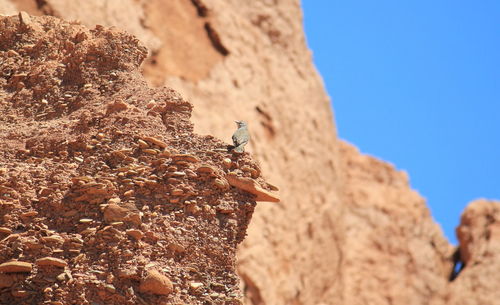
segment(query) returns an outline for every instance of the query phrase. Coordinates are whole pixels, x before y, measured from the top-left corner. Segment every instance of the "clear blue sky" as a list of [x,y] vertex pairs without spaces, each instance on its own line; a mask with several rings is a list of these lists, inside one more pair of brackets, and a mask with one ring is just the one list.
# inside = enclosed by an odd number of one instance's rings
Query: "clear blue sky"
[[409,173],[412,187],[427,199],[434,219],[439,222],[450,241],[456,243],[455,230],[463,210],[470,201],[479,198],[500,199],[500,0],[415,0],[411,1],[391,0],[351,0],[347,1],[325,0],[302,0],[305,27],[308,44],[312,50],[315,63],[324,80],[333,105],[339,136],[356,145],[362,151],[393,163],[396,167]]

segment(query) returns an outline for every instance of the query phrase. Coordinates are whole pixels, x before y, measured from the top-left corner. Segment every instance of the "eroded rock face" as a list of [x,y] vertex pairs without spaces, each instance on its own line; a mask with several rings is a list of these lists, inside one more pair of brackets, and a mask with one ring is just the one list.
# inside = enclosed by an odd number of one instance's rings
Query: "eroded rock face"
[[484,304],[489,305],[498,304],[500,299],[500,291],[497,284],[500,283],[500,274],[497,272],[500,267],[500,261],[499,257],[500,249],[500,201],[477,200],[471,203],[464,211],[461,218],[461,222],[457,230],[457,234],[460,245],[460,257],[459,262],[464,264],[463,268],[457,276],[455,280],[451,283],[446,291],[446,302],[435,304],[472,305]]
[[[47,0],[36,6],[34,2],[0,0],[0,13],[12,13],[14,8],[26,10],[31,14],[51,14],[70,19],[78,19],[93,28],[95,24],[114,25],[132,32],[154,52],[142,67],[151,84],[172,86],[193,104],[194,129],[203,134],[213,134],[230,142],[234,119],[248,120],[253,141],[246,147],[259,161],[266,176],[281,189],[281,204],[258,206],[248,231],[248,236],[237,255],[247,304],[494,304],[499,299],[495,292],[497,255],[485,250],[495,244],[494,226],[487,221],[488,234],[484,233],[483,216],[471,217],[470,224],[462,226],[462,255],[470,264],[450,283],[455,253],[431,218],[422,198],[409,188],[406,176],[384,162],[362,155],[355,149],[337,139],[328,97],[314,68],[303,35],[299,2],[295,0],[273,1],[266,0],[244,1],[189,0],[111,1],[104,8],[101,0],[86,0],[83,7],[76,7],[73,1]],[[223,191],[227,188],[219,164],[202,164],[191,172],[183,171],[187,176],[194,174],[213,179],[213,186]],[[89,194],[84,187],[75,186],[75,195],[109,199],[113,204],[114,188],[97,180]],[[136,105],[117,99],[110,101],[105,111],[110,115],[135,109]],[[144,273],[140,266],[118,269],[119,278],[140,282]],[[136,143],[146,155],[163,147],[134,136],[130,141]],[[207,283],[195,279],[184,289],[202,298]],[[155,235],[131,227],[125,233],[135,240],[156,239]],[[64,244],[63,237],[49,232],[41,239],[54,245]],[[191,214],[203,211],[196,202],[189,201],[185,207]],[[189,189],[175,188],[169,201],[173,203]],[[170,243],[168,247],[177,254],[187,250],[182,243]],[[221,160],[224,169],[233,168],[237,162],[226,157]],[[90,217],[79,219],[79,225],[94,222]],[[41,198],[50,196],[48,188],[39,190]],[[117,151],[117,158],[128,157],[128,151]],[[172,170],[172,178],[179,179],[182,171]],[[0,228],[2,236],[18,234]],[[17,295],[23,295],[22,289],[12,291]],[[8,140],[8,145],[18,145],[16,141]],[[226,210],[227,206],[219,205],[220,212]]]
[[346,212],[344,217],[346,229],[346,234],[343,245],[344,260],[341,266],[344,284],[343,299],[346,304],[428,304],[433,300],[441,297],[446,287],[453,266],[451,260],[453,249],[444,238],[438,225],[434,223],[422,197],[414,191],[410,190],[406,173],[398,171],[391,165],[366,155],[362,155],[351,144],[341,143],[341,154],[345,176],[343,187]]
[[[240,304],[241,294],[235,270],[236,247],[243,239],[255,206],[255,195],[229,185],[225,177],[229,175],[250,180],[266,193],[272,189],[260,178],[261,168],[246,154],[234,154],[227,151],[226,144],[210,136],[200,136],[194,133],[190,119],[192,105],[170,88],[149,89],[138,68],[146,56],[146,48],[134,37],[122,31],[97,26],[92,29],[52,17],[35,17],[22,12],[19,16],[0,17],[0,204],[0,304],[199,304],[205,302]],[[208,167],[212,169],[209,175],[198,169]],[[220,180],[228,187],[213,187]],[[192,282],[201,284],[194,292]]]

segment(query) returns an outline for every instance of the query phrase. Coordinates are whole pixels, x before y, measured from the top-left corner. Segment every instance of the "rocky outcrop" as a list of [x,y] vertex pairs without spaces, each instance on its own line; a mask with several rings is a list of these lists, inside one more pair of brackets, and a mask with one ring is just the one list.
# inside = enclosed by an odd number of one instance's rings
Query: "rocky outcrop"
[[369,156],[362,155],[351,145],[342,142],[341,154],[344,177],[342,190],[346,210],[344,217],[346,234],[342,245],[343,261],[341,268],[344,285],[343,296],[344,304],[428,304],[436,298],[441,298],[453,267],[451,259],[454,250],[444,238],[438,225],[433,221],[422,197],[414,191],[410,190],[407,174],[396,170],[392,165]]
[[[235,268],[236,246],[243,240],[257,200],[279,199],[261,176],[261,168],[246,154],[229,152],[226,144],[210,136],[195,134],[189,121],[192,105],[170,88],[149,89],[138,69],[147,54],[146,49],[136,38],[122,31],[97,26],[93,29],[51,17],[33,17],[22,11],[18,16],[0,17],[0,151],[0,271],[1,277],[0,304],[198,304],[205,302],[240,304],[241,294]],[[251,184],[253,189],[231,186],[226,177]],[[192,283],[198,283],[194,291]]]
[[500,292],[497,285],[500,281],[500,276],[497,271],[500,265],[499,252],[500,254],[500,202],[496,201],[478,200],[471,203],[465,210],[462,215],[460,224],[457,230],[457,234],[460,245],[458,254],[455,260],[457,274],[447,288],[443,299],[433,305],[449,304],[456,305],[489,305],[498,304],[500,299]]
[[[24,9],[31,14],[48,14],[80,21],[93,29],[96,24],[115,25],[134,34],[150,48],[150,56],[142,66],[145,76],[152,85],[174,87],[183,97],[194,105],[192,120],[197,133],[210,134],[230,142],[234,119],[248,120],[252,138],[247,150],[260,162],[260,170],[280,191],[281,203],[258,205],[237,256],[246,304],[493,304],[497,297],[493,288],[495,276],[487,269],[500,259],[492,251],[497,240],[491,215],[498,204],[489,202],[487,208],[461,224],[460,250],[453,249],[445,240],[438,226],[433,222],[423,199],[409,187],[406,174],[379,160],[359,153],[355,148],[337,139],[329,101],[305,43],[302,29],[300,5],[297,0],[275,1],[264,0],[246,1],[185,0],[113,1],[103,6],[102,1],[90,0],[76,10],[73,1],[24,1],[0,0],[0,7]],[[213,178],[214,187],[223,191],[232,183],[226,182],[227,163],[222,156],[217,164],[199,165],[196,175]],[[74,199],[96,194],[99,200],[114,200],[114,189],[101,181],[82,181],[94,185],[88,189],[74,185]],[[104,112],[114,116],[131,109],[128,102],[110,100]],[[194,296],[202,297],[208,283],[195,279],[183,288]],[[139,137],[129,137],[146,155],[162,148]],[[136,241],[152,237],[132,227],[124,232]],[[125,278],[138,281],[135,269],[123,269],[118,273]],[[123,213],[123,223],[130,222],[135,211],[132,207]],[[199,205],[188,202],[185,207],[192,213],[201,211]],[[87,215],[77,221],[82,225],[96,220]],[[18,149],[25,149],[10,138],[5,143]],[[460,273],[453,271],[461,261],[468,261]],[[253,174],[242,170],[240,184]],[[118,151],[116,158],[128,158],[128,151]],[[173,189],[177,197],[190,189]],[[40,190],[42,198],[51,196],[50,190]],[[65,238],[57,235],[51,242],[60,243]],[[14,87],[24,79],[19,77],[9,85]],[[172,244],[171,249],[183,249],[184,245]],[[272,190],[272,186],[261,181],[260,186]],[[140,100],[132,104],[142,112]],[[143,268],[141,275],[145,279],[147,268]],[[174,128],[171,135],[184,129]],[[175,295],[177,281],[172,281]],[[22,289],[13,293],[23,296]],[[162,125],[153,125],[163,131]],[[244,229],[238,237],[243,239]]]

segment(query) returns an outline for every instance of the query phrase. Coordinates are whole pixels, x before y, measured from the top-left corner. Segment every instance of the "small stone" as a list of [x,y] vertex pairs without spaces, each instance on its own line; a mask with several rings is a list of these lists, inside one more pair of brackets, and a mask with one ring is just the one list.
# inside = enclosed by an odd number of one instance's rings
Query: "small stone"
[[156,107],[156,101],[153,99],[149,101],[148,102],[146,106],[147,109],[150,109],[154,107],[155,105]]
[[151,155],[156,155],[160,152],[158,150],[154,149],[143,149],[143,153],[144,152]]
[[171,153],[171,152],[165,149],[165,151],[164,149],[161,153],[160,151],[159,157],[166,157],[166,158],[170,157]]
[[64,238],[60,237],[62,236],[57,235],[53,234],[55,235],[45,236],[41,238],[43,242],[49,243],[52,242],[57,243],[61,243],[61,245],[64,241]]
[[232,163],[231,159],[227,158],[224,158],[223,160],[223,164],[226,169],[230,169],[232,164]]
[[148,142],[158,146],[162,148],[166,148],[167,146],[168,145],[164,142],[160,140],[153,137],[145,137],[144,140]]
[[222,190],[225,190],[229,188],[229,183],[224,179],[223,179],[218,178],[214,180],[214,183],[216,187]]
[[67,262],[61,259],[56,258],[52,257],[45,257],[36,260],[36,264],[40,266],[50,266],[61,267],[63,268],[67,266],[68,265]]
[[7,234],[12,234],[12,230],[8,228],[4,227],[0,227],[0,233]]
[[115,204],[108,204],[104,209],[104,219],[107,223],[122,222],[130,222],[139,225],[141,222],[141,217],[140,212],[129,207],[129,208]]
[[127,236],[128,235],[131,236],[137,240],[141,240],[144,235],[144,234],[141,230],[135,229],[130,229],[126,231]]
[[190,288],[194,289],[195,290],[203,286],[203,283],[197,282],[191,282],[190,284]]
[[30,263],[18,261],[10,261],[12,262],[8,262],[1,264],[0,265],[0,272],[8,273],[9,272],[31,272],[32,270],[32,264]]
[[175,189],[171,191],[171,195],[176,196],[182,195],[185,192],[181,189]]
[[36,211],[29,211],[24,213],[23,213],[19,216],[24,217],[30,217],[37,216],[38,214],[38,212]]
[[78,221],[83,224],[91,223],[93,220],[94,219],[87,218],[83,218]]
[[177,155],[172,155],[171,157],[174,162],[177,161],[184,161],[188,162],[193,163],[199,162],[199,159],[196,157],[192,155],[186,154],[175,154]]
[[142,279],[139,287],[139,291],[147,293],[150,293],[158,295],[167,295],[173,292],[173,285],[169,278],[162,274],[156,270],[152,269],[147,270],[147,275]]
[[58,281],[62,281],[66,280],[66,273],[62,273],[58,275],[57,274],[56,278]]
[[106,283],[105,288],[108,292],[112,293],[116,292],[116,288],[112,285],[111,284],[107,284]]
[[112,197],[114,198],[110,198],[108,201],[108,204],[119,204],[121,201],[122,200],[118,197]]
[[197,172],[200,173],[213,174],[215,171],[215,169],[208,165],[203,165],[197,168]]
[[230,173],[226,175],[227,182],[232,186],[252,194],[256,195],[255,201],[279,202],[280,202],[278,195],[264,189],[257,184],[253,179],[244,177],[240,177],[235,174],[237,173]]
[[123,111],[128,109],[128,104],[122,101],[116,101],[109,104],[108,103],[106,114],[108,115],[114,112],[118,112]]
[[139,139],[137,143],[138,143],[139,147],[143,149],[146,148],[150,147],[149,146],[149,144],[143,140]]
[[130,267],[130,269],[122,269],[117,271],[117,276],[122,279],[135,279],[138,277],[136,268],[134,267]]
[[24,298],[28,296],[28,292],[25,290],[19,290],[15,289],[17,290],[12,290],[11,293],[14,297],[20,298]]
[[21,23],[25,26],[29,26],[32,22],[30,17],[26,12],[22,11],[19,14],[19,18]]
[[167,248],[173,252],[178,253],[184,253],[186,250],[184,246],[180,244],[175,243],[170,243]]

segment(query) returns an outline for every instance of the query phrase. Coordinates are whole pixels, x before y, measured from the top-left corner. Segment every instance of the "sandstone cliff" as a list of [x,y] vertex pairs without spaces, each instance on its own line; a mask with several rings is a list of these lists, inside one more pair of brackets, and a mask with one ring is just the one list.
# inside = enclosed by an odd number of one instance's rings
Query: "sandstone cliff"
[[[488,228],[484,233],[482,219],[491,219],[496,203],[488,203],[489,208],[480,213],[465,214],[461,228],[467,227],[468,237],[461,238],[460,255],[464,261],[475,257],[454,280],[450,281],[457,255],[431,217],[423,199],[409,188],[406,174],[397,171],[390,165],[361,154],[351,146],[337,139],[328,97],[314,68],[303,35],[299,1],[234,1],[194,0],[108,1],[88,0],[83,7],[75,8],[74,2],[60,0],[32,1],[1,0],[0,6],[7,14],[21,8],[34,15],[47,14],[69,19],[77,19],[92,28],[97,24],[122,28],[137,36],[150,49],[150,57],[143,66],[144,73],[152,85],[166,85],[180,92],[183,98],[194,104],[193,114],[194,130],[199,133],[213,135],[228,142],[235,118],[249,121],[253,137],[249,150],[260,163],[264,176],[281,189],[281,204],[258,204],[238,255],[238,268],[247,304],[486,304],[495,302],[493,284],[499,277],[482,269],[498,261],[495,255],[476,255],[475,248],[494,249],[494,228],[499,219],[488,220]],[[475,287],[472,293],[462,287]]]

